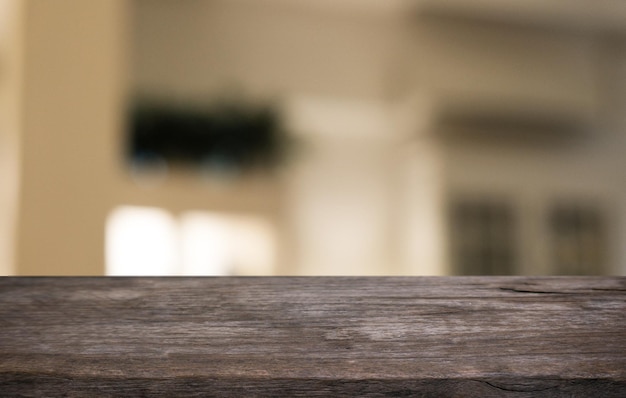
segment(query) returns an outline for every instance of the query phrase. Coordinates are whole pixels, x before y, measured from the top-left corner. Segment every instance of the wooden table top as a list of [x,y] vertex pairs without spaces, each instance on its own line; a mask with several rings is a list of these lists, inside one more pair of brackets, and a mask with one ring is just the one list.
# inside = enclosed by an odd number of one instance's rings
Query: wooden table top
[[0,278],[0,396],[169,396],[444,396],[448,397],[551,396],[626,397],[626,277],[263,277],[259,278]]

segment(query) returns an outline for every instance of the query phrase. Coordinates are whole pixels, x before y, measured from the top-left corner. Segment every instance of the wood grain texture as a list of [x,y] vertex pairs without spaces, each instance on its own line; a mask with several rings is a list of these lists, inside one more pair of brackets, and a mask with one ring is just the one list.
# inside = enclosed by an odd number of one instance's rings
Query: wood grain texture
[[97,396],[349,396],[546,397],[561,396],[626,397],[626,278],[563,277],[543,278],[512,277],[318,278],[0,278],[0,396],[92,397]]

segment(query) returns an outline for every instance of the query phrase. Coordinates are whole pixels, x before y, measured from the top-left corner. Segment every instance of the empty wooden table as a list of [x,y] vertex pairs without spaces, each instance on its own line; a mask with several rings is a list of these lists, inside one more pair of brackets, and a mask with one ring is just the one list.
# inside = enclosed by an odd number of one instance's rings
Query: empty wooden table
[[267,277],[263,278],[0,278],[0,396],[92,397],[97,396],[413,396],[484,397],[567,396],[626,397],[626,277],[323,277],[319,278]]

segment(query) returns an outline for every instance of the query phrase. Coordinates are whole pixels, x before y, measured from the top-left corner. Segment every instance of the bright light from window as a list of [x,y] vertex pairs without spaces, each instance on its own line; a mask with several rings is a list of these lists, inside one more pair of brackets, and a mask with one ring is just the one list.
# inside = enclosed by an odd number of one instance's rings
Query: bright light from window
[[162,209],[155,208],[123,206],[113,210],[108,220],[106,232],[106,247],[107,275],[265,275],[273,273],[275,264],[276,242],[273,226],[266,220],[260,217],[235,215],[198,211],[186,212],[178,220]]
[[194,213],[183,216],[181,222],[181,253],[183,261],[183,267],[182,272],[186,275],[229,275],[232,271],[232,247],[229,237],[228,223],[221,217],[209,214],[200,214]]
[[113,210],[107,222],[106,233],[106,267],[107,275],[135,275],[139,276],[152,275],[167,275],[174,274],[179,266],[177,248],[177,226],[174,218],[164,210],[156,208],[123,206]]
[[251,217],[237,217],[232,219],[231,230],[235,268],[238,274],[245,275],[274,274],[274,270],[276,247],[274,231],[270,223],[263,219]]
[[268,274],[272,273],[275,260],[275,240],[272,226],[265,220],[259,217],[247,216],[236,216],[205,212],[187,212],[180,218],[183,267],[183,273],[187,275],[225,275],[229,274],[250,275]]

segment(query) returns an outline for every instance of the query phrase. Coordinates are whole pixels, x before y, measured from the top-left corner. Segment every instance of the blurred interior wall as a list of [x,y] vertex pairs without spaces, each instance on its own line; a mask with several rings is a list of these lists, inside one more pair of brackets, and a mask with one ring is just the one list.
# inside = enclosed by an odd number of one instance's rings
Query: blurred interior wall
[[17,225],[17,215],[19,200],[20,161],[19,156],[20,141],[19,136],[21,116],[20,101],[21,95],[21,64],[22,20],[21,15],[23,3],[19,0],[3,0],[0,4],[0,275],[9,275],[15,273],[15,236]]
[[15,272],[22,275],[47,274],[102,275],[104,271],[104,227],[106,214],[111,205],[113,174],[118,167],[120,120],[124,82],[124,23],[126,0],[23,0],[21,22],[23,29],[21,56],[23,79],[20,96],[20,150],[21,188],[18,237]]
[[[444,159],[446,184],[449,188],[448,199],[460,195],[502,198],[513,204],[519,211],[520,272],[527,274],[541,274],[550,269],[550,238],[546,225],[550,208],[559,203],[581,203],[596,206],[606,216],[608,232],[606,273],[623,274],[626,261],[624,246],[626,239],[623,220],[626,209],[626,169],[624,108],[625,56],[623,40],[614,40],[609,36],[537,31],[523,38],[504,33],[488,40],[469,34],[454,41],[458,46],[472,50],[463,55],[464,71],[472,71],[473,66],[483,64],[473,72],[486,80],[473,91],[461,92],[460,99],[474,100],[476,104],[495,103],[525,112],[539,109],[546,115],[564,115],[589,127],[581,135],[573,132],[543,140],[539,137],[520,140],[500,138],[500,143],[467,138],[445,141]],[[498,55],[496,64],[484,63],[495,49]],[[493,82],[494,77],[500,84],[491,88],[487,82]],[[441,44],[436,47],[440,53],[446,46]],[[464,85],[449,83],[458,89]],[[490,44],[490,49],[481,47]]]
[[[3,156],[0,170],[8,183],[0,187],[1,210],[0,237],[9,237],[0,248],[0,262],[17,264],[14,271],[21,274],[102,274],[105,216],[118,204],[161,207],[175,215],[191,209],[264,215],[280,228],[283,246],[294,249],[281,259],[278,273],[361,273],[448,274],[445,243],[446,200],[457,194],[502,195],[521,203],[525,273],[548,273],[546,239],[537,239],[546,207],[559,196],[566,200],[588,197],[609,202],[612,217],[621,228],[612,244],[614,272],[625,273],[626,171],[623,152],[626,145],[626,53],[622,39],[611,45],[602,35],[490,26],[480,24],[423,19],[375,1],[336,6],[329,2],[274,0],[263,2],[250,0],[175,1],[169,0],[5,0],[5,4],[19,5],[22,12],[3,56],[16,74],[0,71],[5,118],[0,138],[10,156]],[[126,87],[133,93],[204,101],[235,87],[253,96],[278,98],[285,105],[293,128],[306,141],[286,181],[248,180],[229,186],[208,184],[196,175],[177,175],[149,188],[138,187],[123,167],[121,118]],[[447,141],[430,118],[449,106],[567,115],[585,123],[597,116],[609,122],[592,132],[587,146],[565,140],[558,146],[475,143],[471,135],[456,141]],[[11,254],[12,209],[20,203],[17,253]],[[125,74],[128,61],[133,67],[128,81]]]
[[[504,198],[520,210],[520,273],[550,273],[550,248],[546,228],[547,211],[557,202],[595,201],[607,212],[612,228],[626,212],[623,204],[623,126],[617,120],[611,128],[596,121],[618,119],[623,112],[601,113],[625,91],[603,86],[603,82],[623,82],[623,72],[604,73],[602,64],[620,65],[607,57],[617,50],[602,47],[608,38],[598,33],[555,28],[485,23],[462,19],[421,17],[402,10],[319,6],[312,1],[295,4],[278,1],[255,2],[248,0],[175,3],[161,0],[141,0],[136,3],[133,90],[143,94],[202,99],[234,85],[258,95],[275,95],[286,104],[293,128],[308,145],[286,181],[288,246],[294,248],[289,272],[318,273],[451,273],[446,255],[447,202],[461,195]],[[582,139],[573,132],[562,136],[516,139],[506,130],[487,141],[471,134],[449,140],[441,127],[429,119],[449,110],[510,115],[514,118],[561,120],[577,125],[592,126]],[[611,242],[611,273],[623,262],[623,231]]]
[[616,179],[615,188],[616,194],[615,198],[617,213],[615,213],[615,237],[611,244],[616,250],[616,257],[617,261],[614,272],[620,275],[626,275],[626,136],[626,41],[622,39],[607,43],[604,50],[602,75],[604,79],[602,85],[607,93],[605,100],[607,122],[606,129],[610,134],[609,142],[604,146],[612,152],[613,165],[612,170]]
[[[440,199],[444,203],[460,198],[503,199],[512,205],[520,222],[518,236],[521,274],[542,274],[551,272],[551,245],[547,224],[549,210],[557,203],[586,203],[595,206],[606,215],[609,232],[607,273],[623,273],[626,260],[624,245],[626,238],[623,220],[626,210],[625,148],[624,99],[624,44],[622,36],[571,27],[510,25],[451,18],[426,18],[416,20],[407,56],[411,69],[409,87],[426,91],[435,117],[453,109],[478,114],[482,112],[508,115],[519,120],[564,120],[583,127],[582,131],[548,131],[521,137],[504,130],[487,138],[468,131],[453,136],[435,121],[426,130],[438,141],[438,160],[442,163],[440,176],[444,191]],[[450,237],[450,229],[443,234]],[[438,217],[447,217],[444,211]]]
[[[280,225],[283,235],[282,245],[286,253],[278,272],[290,274],[373,274],[404,273],[400,239],[393,235],[404,216],[396,204],[401,197],[399,178],[403,165],[396,152],[399,126],[397,107],[402,103],[392,96],[405,28],[399,13],[366,5],[319,5],[314,2],[254,1],[247,0],[225,1],[172,2],[160,0],[140,0],[135,3],[134,13],[133,90],[142,95],[202,101],[230,90],[243,89],[246,95],[277,99],[283,105],[288,125],[300,145],[280,184],[284,202]],[[423,184],[420,195],[429,192]],[[420,268],[409,272],[429,272]],[[421,225],[432,225],[420,219]]]
[[359,98],[379,96],[386,91],[386,77],[395,72],[391,69],[397,58],[397,20],[392,13],[382,13],[353,1],[351,6],[342,7],[340,3],[319,5],[312,1],[293,2],[278,0],[263,1],[241,0],[184,1],[136,0],[133,7],[134,42],[136,46],[133,52],[133,90],[144,95],[161,95],[205,100],[228,89],[241,88],[247,95],[274,96],[280,99],[292,94],[309,94],[319,96]]

